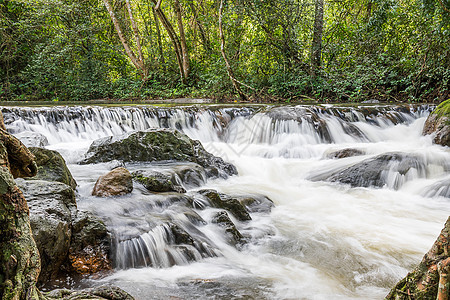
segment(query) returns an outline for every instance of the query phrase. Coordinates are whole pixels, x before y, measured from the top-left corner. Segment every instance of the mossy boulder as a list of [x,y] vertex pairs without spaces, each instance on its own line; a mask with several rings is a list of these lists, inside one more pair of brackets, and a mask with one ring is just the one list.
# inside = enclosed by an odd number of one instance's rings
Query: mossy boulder
[[143,185],[148,191],[155,192],[172,192],[185,193],[186,191],[181,185],[176,182],[174,178],[170,175],[155,171],[144,171],[140,170],[132,173],[133,179]]
[[213,207],[224,209],[230,212],[234,217],[240,221],[247,221],[252,219],[247,210],[238,200],[234,198],[224,194],[218,193],[217,191],[208,189],[209,190],[202,190],[198,191],[199,194],[205,197],[209,200]]
[[32,154],[34,154],[36,163],[38,167],[38,171],[37,175],[27,180],[36,180],[55,181],[63,183],[68,185],[75,189],[77,184],[68,168],[64,159],[57,151],[42,148],[34,147],[28,147]]
[[444,146],[450,147],[450,98],[440,104],[428,117],[425,123],[423,130],[423,135],[435,134],[433,140],[434,143]]
[[449,250],[450,244],[450,216],[446,222],[442,231],[430,250],[427,252],[418,266],[404,278],[393,287],[386,299],[391,300],[429,299],[448,299],[450,288],[450,254]]
[[173,161],[186,161],[196,163],[204,167],[209,177],[226,177],[231,175],[238,174],[236,169],[232,164],[224,162],[222,158],[213,155],[205,150],[199,141],[193,140],[186,135],[176,130],[162,129],[155,129],[146,131],[136,132],[126,135],[118,137],[108,137],[93,142],[88,151],[85,159],[79,163],[84,164],[106,162],[114,160],[119,160],[125,162],[132,162]]

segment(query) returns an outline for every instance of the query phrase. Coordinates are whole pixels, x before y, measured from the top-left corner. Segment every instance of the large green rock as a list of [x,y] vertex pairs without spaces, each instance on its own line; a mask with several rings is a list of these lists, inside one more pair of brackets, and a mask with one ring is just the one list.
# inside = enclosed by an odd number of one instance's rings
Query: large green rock
[[106,162],[114,160],[119,160],[124,162],[179,161],[186,161],[196,163],[204,167],[209,177],[228,177],[226,176],[237,174],[236,168],[231,164],[226,162],[221,158],[213,155],[205,150],[199,141],[193,140],[186,135],[176,130],[162,129],[154,129],[152,130],[132,133],[124,136],[116,137],[108,137],[93,142],[89,149],[85,159],[79,163],[84,164]]
[[440,104],[429,116],[426,121],[423,130],[423,135],[435,134],[433,141],[436,145],[437,144],[450,147],[450,98]]
[[77,185],[70,172],[63,157],[56,151],[35,147],[29,147],[29,150],[34,154],[36,158],[35,160],[38,166],[38,172],[36,176],[28,179],[29,180],[36,180],[55,181],[63,183],[68,185],[75,189]]

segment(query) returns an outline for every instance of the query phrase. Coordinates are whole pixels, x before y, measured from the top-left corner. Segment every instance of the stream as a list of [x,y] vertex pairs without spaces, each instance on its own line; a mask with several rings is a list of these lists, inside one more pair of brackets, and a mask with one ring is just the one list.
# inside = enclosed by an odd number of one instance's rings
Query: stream
[[[61,152],[77,183],[77,204],[79,209],[87,210],[102,218],[117,240],[114,272],[105,278],[84,278],[83,286],[92,286],[109,283],[119,286],[138,299],[382,299],[396,283],[417,265],[436,239],[450,212],[450,149],[432,144],[432,136],[422,136],[422,128],[431,108],[427,106],[372,106],[342,107],[324,105],[320,106],[192,106],[160,108],[151,106],[104,107],[100,106],[2,107],[7,128],[12,134],[39,133],[48,139],[47,148]],[[234,177],[203,180],[200,186],[185,186],[188,195],[200,189],[213,189],[225,194],[266,196],[274,202],[273,209],[251,212],[252,221],[232,220],[248,241],[238,248],[230,245],[221,229],[210,221],[217,209],[191,209],[206,222],[190,224],[181,208],[164,204],[168,196],[150,193],[136,183],[131,195],[109,198],[93,197],[91,192],[98,177],[110,171],[118,162],[78,165],[94,140],[112,135],[116,136],[152,128],[169,128],[176,129],[201,142],[207,151],[235,165],[239,172]],[[212,248],[190,262],[176,249],[170,249],[160,231],[164,229],[155,219],[169,218],[184,226]],[[140,244],[133,240],[140,237],[140,241],[151,240],[154,246],[146,255],[154,255],[154,265],[138,264]],[[164,168],[176,164],[134,163],[125,165],[130,170]],[[353,155],[337,159],[339,151],[346,149]],[[171,253],[172,261],[163,253]],[[376,173],[378,178],[369,177]]]

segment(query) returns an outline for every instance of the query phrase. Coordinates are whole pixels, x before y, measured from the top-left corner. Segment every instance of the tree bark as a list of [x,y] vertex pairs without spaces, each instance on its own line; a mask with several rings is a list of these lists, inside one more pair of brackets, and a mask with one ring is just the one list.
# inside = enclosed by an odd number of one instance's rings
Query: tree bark
[[200,33],[200,37],[202,41],[204,47],[207,52],[212,52],[212,49],[209,40],[203,27],[198,17],[198,13],[194,3],[193,0],[190,0],[189,3],[191,9],[193,13],[195,21]]
[[34,161],[34,157],[28,149],[17,139],[2,129],[0,129],[0,298],[4,300],[14,300],[45,299],[36,288],[37,281],[40,271],[40,260],[39,253],[32,235],[29,219],[29,211],[27,203],[22,193],[15,184],[14,177],[19,177],[32,176],[36,175],[37,167]]
[[131,5],[130,0],[126,0],[126,4],[130,19],[130,23],[131,23],[136,43],[136,45],[138,52],[138,59],[137,61],[143,73],[145,78],[147,77],[148,73],[147,69],[145,67],[144,61],[142,53],[142,49],[138,30],[137,25],[134,18]]
[[320,67],[321,63],[322,38],[323,28],[323,18],[324,4],[324,0],[315,0],[315,12],[313,38],[311,49],[311,73],[314,79],[317,74],[317,69]]
[[220,1],[219,14],[219,36],[221,43],[221,53],[225,62],[227,71],[227,73],[234,87],[243,101],[247,100],[247,96],[245,94],[240,88],[238,84],[239,82],[235,77],[231,66],[228,60],[225,50],[225,40],[222,23],[223,9],[223,0]]
[[[128,44],[127,40],[126,40],[121,28],[120,24],[115,15],[113,7],[110,5],[109,0],[102,0],[110,16],[119,38],[122,44],[127,55],[135,67],[142,72],[142,76],[145,78],[148,72],[145,67],[143,59],[141,59],[143,53],[140,53],[139,60],[136,56]],[[133,25],[134,19],[132,16],[131,7],[129,1],[130,0],[126,0],[127,7],[130,15],[130,21]],[[140,52],[140,42],[137,46]],[[135,39],[137,36],[135,32]]]
[[184,76],[186,79],[189,77],[190,69],[189,55],[188,52],[186,39],[184,30],[184,26],[182,20],[181,5],[179,1],[178,0],[174,0],[174,6],[177,18],[177,22],[179,31],[180,38],[180,42],[182,58]]
[[163,12],[160,7],[160,2],[162,1],[157,2],[154,0],[152,1],[155,5],[155,11],[163,26],[166,30],[170,37],[174,46],[174,50],[176,55],[177,61],[179,67],[181,79],[183,83],[183,84],[187,84],[187,81],[186,72],[184,71],[183,54],[182,48],[180,42],[176,33],[171,24]]
[[162,46],[162,42],[160,29],[157,14],[154,8],[152,9],[155,22],[156,32],[157,33],[158,47],[160,59],[160,62],[163,66],[165,63],[164,54]]

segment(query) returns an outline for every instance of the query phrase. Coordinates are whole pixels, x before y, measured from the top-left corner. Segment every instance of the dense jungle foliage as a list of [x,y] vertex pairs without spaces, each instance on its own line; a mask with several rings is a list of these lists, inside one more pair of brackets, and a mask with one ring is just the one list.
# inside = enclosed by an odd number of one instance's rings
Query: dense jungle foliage
[[450,64],[450,0],[164,0],[0,0],[0,100],[45,100],[140,99],[190,97],[237,98],[253,100],[269,100],[288,101],[307,98],[322,101],[358,101],[370,99],[389,101],[441,101],[449,98]]

